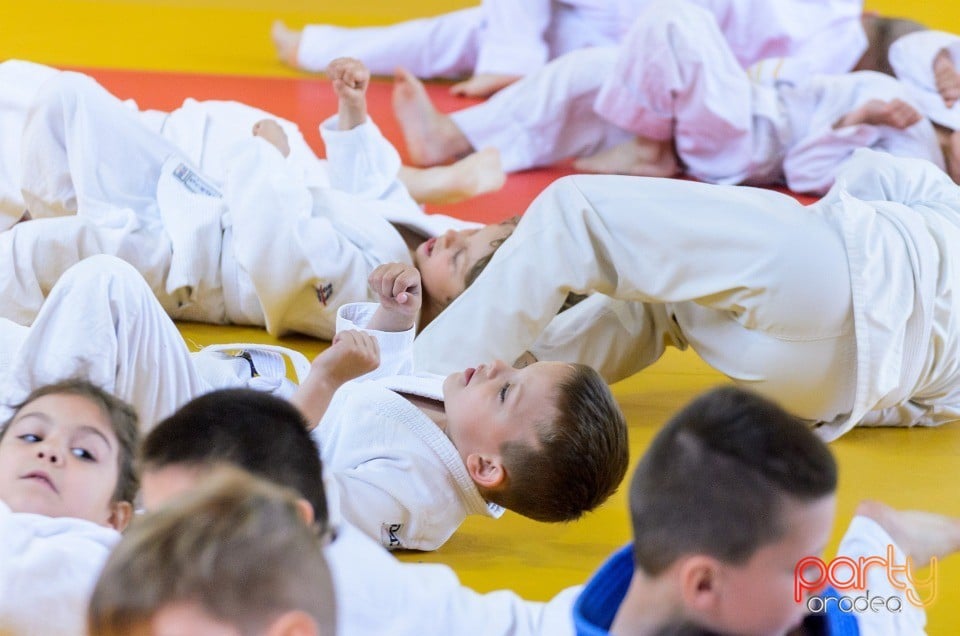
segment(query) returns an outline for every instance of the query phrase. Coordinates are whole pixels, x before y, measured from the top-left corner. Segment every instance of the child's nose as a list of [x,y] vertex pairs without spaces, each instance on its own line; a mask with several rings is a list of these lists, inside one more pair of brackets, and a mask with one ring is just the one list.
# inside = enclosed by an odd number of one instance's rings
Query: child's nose
[[60,464],[63,460],[63,454],[50,447],[45,447],[38,449],[37,454],[38,458],[43,461],[47,461],[54,465]]
[[451,229],[443,234],[444,244],[445,247],[450,247],[456,244],[459,237],[458,233],[455,230]]

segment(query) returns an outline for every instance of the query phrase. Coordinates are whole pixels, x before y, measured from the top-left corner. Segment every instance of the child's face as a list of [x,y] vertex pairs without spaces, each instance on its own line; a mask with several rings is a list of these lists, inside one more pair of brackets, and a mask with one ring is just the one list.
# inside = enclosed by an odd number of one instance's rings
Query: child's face
[[789,533],[779,541],[760,548],[747,563],[739,566],[723,566],[721,587],[729,592],[723,595],[718,608],[717,621],[711,627],[720,631],[749,635],[781,635],[798,625],[807,612],[805,604],[794,602],[794,578],[796,564],[805,557],[822,555],[827,543],[834,520],[836,499],[831,495],[809,503],[789,503],[785,506],[783,522]]
[[558,385],[572,373],[572,367],[568,363],[554,362],[538,362],[521,369],[514,368],[499,360],[492,363],[449,375],[443,383],[444,407],[447,420],[446,433],[464,458],[473,453],[499,457],[501,446],[508,441],[520,441],[536,446],[538,438],[537,424],[556,416],[556,401],[558,397]]
[[101,408],[86,397],[67,394],[54,394],[41,397],[27,404],[17,413],[0,443],[0,498],[15,512],[33,513],[56,517],[72,517],[112,526],[114,507],[112,500],[119,476],[118,460],[119,444],[110,422]]
[[481,228],[458,231],[451,230],[441,236],[429,239],[418,246],[414,255],[414,264],[420,272],[424,290],[427,296],[444,304],[451,302],[464,291],[466,275],[477,261],[493,252],[498,244],[509,237],[516,226],[511,222],[505,222],[500,224],[488,225]]

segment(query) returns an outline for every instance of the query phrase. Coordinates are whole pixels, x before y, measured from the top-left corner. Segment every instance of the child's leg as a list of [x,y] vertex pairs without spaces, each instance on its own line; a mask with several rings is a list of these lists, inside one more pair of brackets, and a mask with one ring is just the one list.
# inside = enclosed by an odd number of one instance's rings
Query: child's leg
[[45,297],[61,276],[72,266],[82,260],[100,254],[112,254],[130,262],[148,278],[155,294],[164,299],[168,310],[174,310],[177,304],[165,294],[163,281],[170,264],[170,244],[161,230],[154,228],[138,229],[138,221],[128,211],[125,223],[111,227],[95,224],[77,216],[34,220],[18,224],[5,232],[0,232],[0,296],[4,299],[0,306],[0,315],[25,325],[32,322],[43,304]]
[[0,63],[0,139],[4,140],[0,147],[0,231],[8,228],[20,219],[26,208],[20,188],[21,172],[21,146],[20,142],[31,103],[44,83],[60,72],[55,69],[37,64],[15,60]]
[[[595,108],[602,117],[642,138],[601,164],[598,157],[597,166],[582,162],[588,168],[601,167],[609,171],[659,176],[668,168],[669,154],[664,148],[671,139],[675,140],[676,152],[692,174],[708,181],[739,182],[748,177],[755,159],[753,88],[747,75],[731,51],[712,14],[702,8],[686,3],[659,4],[641,13],[620,47],[620,54],[613,71],[607,78],[596,99]],[[612,165],[618,159],[623,162],[621,166]]]
[[34,217],[79,213],[98,222],[107,222],[118,209],[130,209],[146,222],[159,221],[156,197],[158,179],[164,160],[177,152],[176,148],[142,124],[135,113],[87,76],[73,73],[63,73],[44,84],[30,112],[23,135],[23,165],[21,186],[28,208]]
[[602,79],[613,67],[616,48],[598,48],[575,51],[553,61],[539,71],[502,90],[487,101],[449,115],[438,114],[421,86],[411,76],[400,77],[394,93],[394,106],[414,162],[424,165],[443,163],[479,148],[494,147],[500,152],[503,168],[508,173],[533,167],[551,164],[563,158],[588,155],[625,140],[628,135],[593,112],[593,102]]
[[4,396],[16,400],[37,386],[72,376],[81,375],[135,406],[141,418],[141,430],[146,431],[185,402],[210,389],[195,369],[185,343],[144,280],[130,265],[111,257],[94,256],[69,269],[54,287],[17,355],[7,371]]
[[440,77],[454,78],[472,73],[477,59],[478,39],[483,26],[483,11],[478,7],[453,12],[434,17],[408,21],[384,27],[348,28],[329,25],[311,25],[304,28],[297,43],[296,35],[281,25],[274,27],[274,42],[282,59],[309,71],[322,71],[336,57],[351,57],[359,59],[376,75],[390,75],[397,66],[409,68],[416,76],[429,78]]

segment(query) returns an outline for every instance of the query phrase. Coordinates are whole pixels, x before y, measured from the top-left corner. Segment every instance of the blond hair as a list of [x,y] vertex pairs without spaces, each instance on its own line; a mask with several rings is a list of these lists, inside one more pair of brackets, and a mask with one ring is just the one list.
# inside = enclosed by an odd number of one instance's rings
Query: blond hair
[[335,606],[333,588],[320,539],[302,518],[297,494],[257,478],[235,467],[218,466],[204,484],[193,493],[135,523],[108,559],[91,599],[88,615],[88,631],[91,636],[130,634],[149,625],[155,613],[174,603],[194,603],[214,619],[233,625],[244,634],[262,633],[281,613],[303,611],[314,619],[320,634],[335,634]]

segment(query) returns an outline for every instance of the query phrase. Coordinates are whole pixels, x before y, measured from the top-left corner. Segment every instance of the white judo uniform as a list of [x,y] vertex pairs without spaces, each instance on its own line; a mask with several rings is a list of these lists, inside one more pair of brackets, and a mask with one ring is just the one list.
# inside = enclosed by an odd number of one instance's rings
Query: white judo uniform
[[420,78],[452,78],[481,73],[524,75],[535,70],[551,59],[573,50],[594,46],[615,44],[632,20],[637,2],[621,0],[530,0],[520,3],[509,0],[483,0],[481,6],[382,27],[348,28],[330,25],[309,25],[303,28],[297,63],[306,70],[321,71],[335,58],[345,56],[359,58],[374,74],[391,75],[397,66],[405,67]]
[[[89,79],[73,73],[59,73],[41,88],[23,132],[22,188],[28,209],[37,217],[77,215],[24,223],[0,235],[0,260],[12,264],[0,278],[5,299],[2,315],[28,325],[56,278],[73,263],[91,254],[108,253],[129,261],[143,274],[166,310],[174,317],[208,322],[264,325],[274,335],[294,331],[320,337],[332,337],[336,309],[341,303],[369,299],[366,277],[379,263],[411,260],[395,224],[406,225],[426,235],[477,225],[438,215],[425,215],[398,181],[399,157],[371,121],[349,131],[337,131],[335,117],[321,126],[330,161],[323,167],[297,132],[288,160],[262,139],[251,137],[249,128],[263,112],[236,104],[189,102],[172,114],[133,111]],[[195,162],[211,170],[212,177],[194,168]]]
[[[660,179],[602,176],[569,177],[552,184],[532,203],[512,237],[499,249],[477,281],[422,332],[414,346],[417,369],[443,374],[479,359],[515,359],[525,351],[595,365],[612,381],[656,360],[667,344],[692,347],[706,362],[741,385],[772,398],[797,415],[818,424],[818,433],[829,441],[858,425],[934,425],[960,418],[960,331],[957,320],[960,300],[960,191],[941,170],[924,161],[859,150],[838,175],[836,184],[821,201],[805,208],[791,197],[770,191]],[[597,322],[565,319],[566,329],[545,330],[570,291],[596,291],[619,300],[592,299],[583,312],[604,318]],[[463,333],[483,333],[495,325],[497,338],[463,338]]]
[[[328,477],[326,482],[329,507],[339,512],[345,520],[389,549],[433,550],[443,544],[469,514],[498,517],[504,513],[502,507],[484,500],[470,476],[458,451],[441,429],[417,407],[399,393],[406,393],[442,401],[442,376],[414,374],[412,364],[413,329],[397,333],[372,331],[380,345],[381,365],[377,370],[346,384],[336,392],[324,416],[313,431]],[[341,307],[337,330],[364,328],[379,305],[372,303],[357,303]]]
[[443,636],[457,634],[474,634],[478,636],[560,636],[571,633],[568,598],[577,592],[574,588],[548,603],[525,601],[513,592],[504,590],[481,594],[463,586],[452,569],[443,564],[403,563],[395,558],[370,538],[348,524],[340,523],[335,539],[324,549],[337,596],[337,619],[340,632],[346,634],[390,634],[394,636]]
[[0,500],[0,586],[0,633],[37,636],[83,636],[86,632],[87,605],[103,566],[121,535],[113,529],[80,519],[13,512]]
[[909,86],[914,98],[920,106],[923,113],[933,121],[953,130],[960,130],[960,105],[956,104],[948,108],[937,90],[933,70],[933,61],[940,49],[946,49],[950,54],[955,64],[960,64],[960,36],[946,32],[929,30],[911,33],[896,40],[890,47],[888,54],[890,64],[898,78]]
[[[769,69],[763,72],[788,81],[806,77],[811,72],[842,73],[853,69],[868,44],[860,20],[862,2],[853,1],[806,2],[802,0],[782,0],[762,2],[755,0],[684,0],[678,3],[642,2],[634,4],[635,22],[619,46],[578,50],[550,62],[539,71],[506,88],[483,103],[450,114],[453,121],[475,149],[495,147],[500,151],[503,168],[509,172],[547,165],[572,156],[590,156],[629,137],[620,127],[593,112],[594,101],[605,81],[613,81],[618,51],[627,57],[646,44],[635,33],[644,23],[677,6],[701,8],[713,15],[732,53],[743,69],[767,59]],[[694,32],[691,39],[697,43],[700,36]]]
[[190,354],[176,327],[158,303],[141,275],[128,264],[114,257],[100,255],[88,258],[69,269],[53,288],[32,326],[28,328],[0,317],[0,421],[6,421],[12,414],[8,405],[20,403],[33,389],[71,377],[81,376],[133,405],[140,417],[141,430],[145,432],[192,398],[218,388],[247,387],[285,395],[289,388],[281,373],[251,377],[249,362],[210,353]]
[[872,99],[911,101],[906,86],[885,75],[867,71],[838,75],[817,75],[792,82],[762,76],[764,68],[775,69],[770,63],[755,69],[756,81],[743,68],[731,50],[711,13],[688,2],[661,6],[634,26],[620,50],[613,74],[606,80],[594,103],[595,114],[633,134],[651,140],[672,142],[689,175],[711,183],[763,185],[785,184],[793,191],[824,194],[832,184],[838,167],[858,148],[867,147],[901,156],[922,158],[945,168],[938,140],[929,120],[924,119],[903,130],[884,125],[859,124],[837,127],[839,119]]

